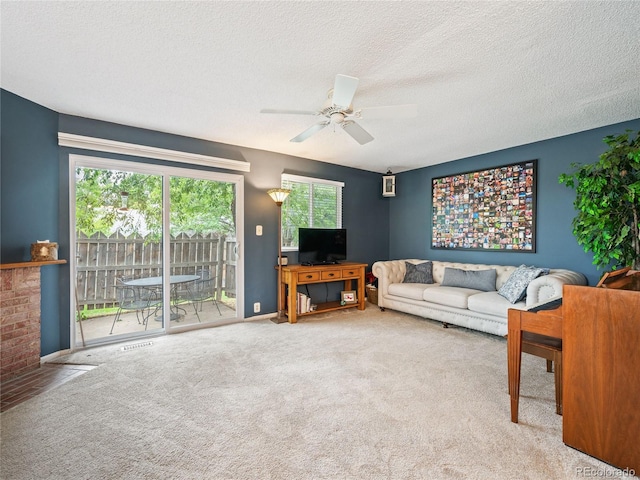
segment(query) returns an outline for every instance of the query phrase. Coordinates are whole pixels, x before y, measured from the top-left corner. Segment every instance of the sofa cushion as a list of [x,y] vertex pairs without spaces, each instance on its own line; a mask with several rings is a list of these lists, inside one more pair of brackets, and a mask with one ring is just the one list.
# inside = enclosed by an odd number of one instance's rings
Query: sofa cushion
[[465,288],[484,291],[496,291],[496,281],[497,273],[495,269],[481,270],[465,270],[447,267],[445,268],[444,277],[441,283],[442,286],[457,287]]
[[513,308],[524,310],[526,309],[526,303],[523,301],[513,304],[505,298],[494,291],[495,292],[485,292],[469,297],[468,302],[468,309],[471,311],[486,314],[498,316],[506,318],[508,314],[508,309]]
[[498,291],[498,293],[512,303],[515,303],[524,299],[526,295],[527,287],[531,281],[541,275],[545,270],[541,268],[529,267],[525,265],[521,265],[514,271]]
[[423,300],[423,294],[426,288],[436,286],[433,284],[429,285],[421,283],[394,283],[388,286],[388,293],[391,295],[418,300]]
[[430,302],[457,308],[468,309],[468,298],[474,295],[481,293],[481,291],[474,289],[456,287],[440,286],[436,288],[425,288],[423,295],[423,300]]
[[402,283],[412,283],[433,284],[433,264],[430,260],[419,264],[414,264],[409,262],[405,262],[406,272]]

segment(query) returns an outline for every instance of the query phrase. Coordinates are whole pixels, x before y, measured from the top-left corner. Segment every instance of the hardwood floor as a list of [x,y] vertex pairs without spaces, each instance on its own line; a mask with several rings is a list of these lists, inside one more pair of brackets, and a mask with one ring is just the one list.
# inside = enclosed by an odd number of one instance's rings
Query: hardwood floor
[[93,365],[43,364],[40,368],[31,372],[4,382],[0,385],[0,412],[4,412],[17,405],[41,393],[57,387],[70,380],[91,370],[97,366]]

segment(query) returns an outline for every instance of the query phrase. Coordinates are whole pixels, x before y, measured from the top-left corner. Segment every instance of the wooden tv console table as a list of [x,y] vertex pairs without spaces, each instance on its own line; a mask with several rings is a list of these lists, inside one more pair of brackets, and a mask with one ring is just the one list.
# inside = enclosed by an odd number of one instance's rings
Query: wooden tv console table
[[[345,262],[340,264],[307,266],[303,265],[292,265],[282,266],[281,294],[283,299],[287,299],[285,308],[289,323],[297,323],[297,317],[336,310],[356,307],[360,310],[365,310],[365,269],[368,264],[362,263]],[[352,280],[357,280],[357,302],[343,305],[338,301],[317,304],[317,310],[301,314],[297,314],[297,285],[343,281],[345,290],[352,290]]]

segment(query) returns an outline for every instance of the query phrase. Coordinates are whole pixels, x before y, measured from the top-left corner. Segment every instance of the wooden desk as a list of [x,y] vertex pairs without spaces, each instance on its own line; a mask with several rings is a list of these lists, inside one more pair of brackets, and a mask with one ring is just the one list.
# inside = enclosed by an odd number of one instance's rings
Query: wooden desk
[[[368,264],[360,263],[347,262],[339,264],[314,266],[294,265],[282,266],[282,280],[280,285],[282,297],[286,302],[285,308],[289,323],[296,323],[298,315],[302,316],[342,309],[356,307],[360,310],[365,310],[365,269]],[[352,290],[352,280],[357,280],[357,303],[342,305],[340,301],[329,302],[317,304],[317,310],[297,315],[297,285],[343,281],[345,290]]]
[[[507,341],[509,391],[511,403],[511,422],[518,423],[519,394],[521,365],[521,352],[526,351],[523,347],[523,333],[527,332],[538,335],[542,335],[556,339],[562,339],[563,305],[553,310],[543,310],[536,312],[531,312],[514,309],[508,309],[508,334]],[[555,369],[557,413],[561,413],[563,401],[561,354],[554,357],[556,361]],[[526,348],[532,349],[529,353],[541,356],[537,349],[548,349],[543,345],[537,345],[531,342]]]
[[622,469],[630,468],[640,473],[640,291],[633,291],[633,283],[639,280],[627,278],[622,287],[600,288],[566,285],[563,289],[563,325],[564,391],[563,442],[570,446]]

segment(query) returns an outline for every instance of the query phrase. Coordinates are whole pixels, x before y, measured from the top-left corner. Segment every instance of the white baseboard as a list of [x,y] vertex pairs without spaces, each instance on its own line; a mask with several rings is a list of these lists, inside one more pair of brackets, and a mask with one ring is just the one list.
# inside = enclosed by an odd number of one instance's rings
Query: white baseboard
[[67,350],[63,350],[49,354],[40,358],[40,362],[41,366],[44,363],[48,362],[57,358],[63,355],[65,355],[70,353],[73,351],[70,349],[65,349]]
[[274,312],[265,314],[259,315],[257,315],[250,317],[244,319],[245,322],[253,321],[270,319],[275,317],[277,316],[277,312]]

